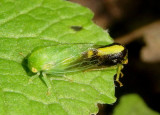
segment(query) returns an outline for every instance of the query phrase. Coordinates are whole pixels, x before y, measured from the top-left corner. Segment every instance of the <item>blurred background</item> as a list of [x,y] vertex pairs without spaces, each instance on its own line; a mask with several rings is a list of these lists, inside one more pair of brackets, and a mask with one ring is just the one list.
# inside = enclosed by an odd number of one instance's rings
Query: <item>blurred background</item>
[[[141,96],[147,105],[147,106],[156,111],[160,113],[160,55],[160,0],[70,0],[70,1],[78,3],[84,6],[89,8],[93,11],[95,15],[93,21],[98,25],[102,27],[103,29],[108,30],[111,36],[115,41],[125,45],[129,51],[129,63],[125,67],[123,71],[124,75],[123,79],[120,80],[124,85],[123,87],[119,87],[117,83],[116,92],[116,97],[119,98],[126,94],[135,93]],[[98,115],[111,115],[115,106],[119,103],[119,100],[115,104],[111,105],[99,105],[100,110]]]

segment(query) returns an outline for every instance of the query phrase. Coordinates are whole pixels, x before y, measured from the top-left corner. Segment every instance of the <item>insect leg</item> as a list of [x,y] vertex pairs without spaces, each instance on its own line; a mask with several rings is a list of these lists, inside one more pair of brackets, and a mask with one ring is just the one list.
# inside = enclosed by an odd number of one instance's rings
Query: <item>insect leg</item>
[[25,58],[24,54],[21,52],[18,53]]
[[117,73],[116,80],[120,85],[121,88],[123,85],[119,80],[119,78],[122,72],[121,71],[123,67],[123,65],[122,64],[118,64]]
[[42,78],[46,84],[48,88],[47,95],[50,95],[52,86],[51,85],[50,81],[49,80],[44,72],[42,72],[42,76],[44,76]]
[[39,77],[40,73],[39,71],[36,75],[32,76],[29,80],[29,84],[33,82],[32,81],[36,78]]
[[121,71],[120,73],[120,77],[123,78],[124,75]]

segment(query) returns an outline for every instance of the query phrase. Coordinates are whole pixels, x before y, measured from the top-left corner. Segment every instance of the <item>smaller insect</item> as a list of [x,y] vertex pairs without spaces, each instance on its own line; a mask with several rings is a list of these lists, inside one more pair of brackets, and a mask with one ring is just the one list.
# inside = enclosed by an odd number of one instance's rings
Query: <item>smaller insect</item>
[[63,44],[41,48],[37,49],[32,52],[28,58],[28,66],[30,70],[34,73],[38,73],[37,74],[31,77],[30,80],[31,81],[37,77],[41,74],[42,74],[42,78],[46,84],[48,88],[48,93],[50,93],[52,87],[50,81],[47,77],[46,74],[51,74],[57,76],[63,76],[63,75],[68,73],[82,71],[90,69],[91,70],[96,68],[100,69],[105,67],[116,66],[117,66],[117,75],[116,80],[122,87],[122,83],[119,80],[120,74],[122,74],[121,71],[123,67],[123,64],[127,64],[128,60],[128,54],[127,49],[123,46],[119,44],[114,44],[98,47],[100,46],[93,46],[93,44]]
[[71,26],[71,30],[72,29],[76,31],[79,31],[83,29],[83,27],[81,26]]

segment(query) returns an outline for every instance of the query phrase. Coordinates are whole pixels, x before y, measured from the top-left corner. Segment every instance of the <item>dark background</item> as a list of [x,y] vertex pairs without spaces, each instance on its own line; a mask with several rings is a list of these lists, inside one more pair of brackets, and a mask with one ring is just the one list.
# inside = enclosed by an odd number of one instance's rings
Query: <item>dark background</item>
[[[160,54],[160,0],[70,0],[70,1],[78,3],[91,9],[95,14],[93,21],[98,25],[107,30],[108,30],[111,36],[115,41],[125,45],[129,51],[129,63],[125,67],[123,71],[124,75],[123,79],[120,80],[125,85],[121,88],[116,86],[116,96],[118,99],[125,94],[135,93],[139,94],[150,108],[160,113]],[[99,105],[100,111],[97,115],[111,115],[114,108],[118,103],[119,99],[115,104],[111,105]]]

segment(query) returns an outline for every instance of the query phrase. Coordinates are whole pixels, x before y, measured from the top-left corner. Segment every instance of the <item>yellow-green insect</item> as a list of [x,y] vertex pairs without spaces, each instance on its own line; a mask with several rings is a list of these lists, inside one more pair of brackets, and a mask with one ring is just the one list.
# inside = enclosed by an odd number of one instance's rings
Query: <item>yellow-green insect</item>
[[128,56],[127,49],[123,46],[119,44],[113,44],[105,46],[95,46],[92,44],[63,44],[45,47],[44,48],[40,48],[32,52],[28,58],[28,66],[30,70],[34,73],[38,73],[34,76],[32,76],[30,80],[32,80],[41,74],[42,74],[42,78],[45,82],[48,88],[48,92],[50,92],[51,88],[51,86],[50,82],[47,78],[46,74],[51,74],[57,76],[63,76],[63,75],[68,73],[82,71],[90,69],[90,70],[98,68],[98,69],[110,66],[114,66],[116,65],[118,66],[117,73],[116,81],[119,82],[120,86],[123,84],[119,81],[119,77],[121,73],[121,69],[123,68],[123,64],[127,64],[128,60]]

